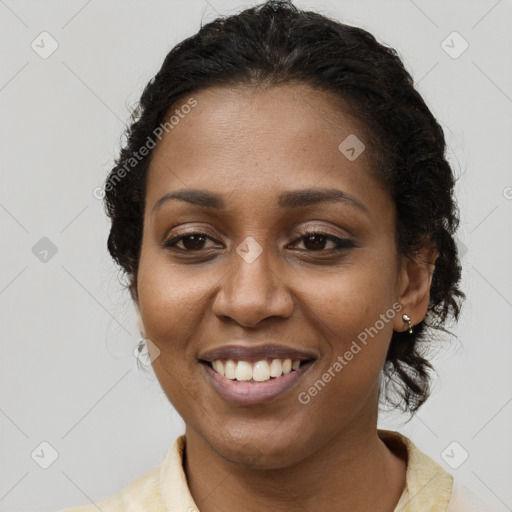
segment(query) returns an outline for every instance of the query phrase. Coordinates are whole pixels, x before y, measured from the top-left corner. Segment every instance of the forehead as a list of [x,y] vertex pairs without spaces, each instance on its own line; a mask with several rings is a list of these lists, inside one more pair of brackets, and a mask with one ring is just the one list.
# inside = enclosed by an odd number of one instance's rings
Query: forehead
[[[234,88],[214,87],[194,93],[174,106],[166,117],[174,116],[173,128],[166,133],[153,151],[147,179],[146,205],[151,208],[164,193],[183,188],[208,189],[218,193],[238,191],[237,196],[270,197],[290,188],[336,187],[363,198],[380,191],[380,183],[372,176],[369,146],[364,126],[343,107],[343,103],[336,95],[300,84],[260,88],[238,87]],[[354,153],[345,153],[347,144],[362,152],[356,159],[348,158]],[[196,103],[193,109],[181,109],[192,97]]]

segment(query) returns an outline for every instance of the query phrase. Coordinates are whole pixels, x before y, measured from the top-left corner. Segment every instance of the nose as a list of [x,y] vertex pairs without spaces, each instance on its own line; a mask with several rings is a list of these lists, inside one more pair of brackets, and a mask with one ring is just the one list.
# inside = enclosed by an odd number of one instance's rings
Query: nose
[[291,316],[293,309],[293,299],[290,291],[278,274],[278,269],[272,267],[272,256],[269,249],[264,249],[255,260],[242,257],[238,252],[234,251],[228,264],[230,269],[221,282],[213,306],[213,311],[216,316],[224,319],[229,318],[245,327],[253,327],[257,325],[263,320],[270,317],[278,317],[287,318]]

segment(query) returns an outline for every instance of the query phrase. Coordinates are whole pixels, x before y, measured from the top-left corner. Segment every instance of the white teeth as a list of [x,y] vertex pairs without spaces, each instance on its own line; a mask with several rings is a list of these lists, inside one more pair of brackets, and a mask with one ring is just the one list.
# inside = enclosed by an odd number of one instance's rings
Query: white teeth
[[298,370],[300,366],[300,359],[283,359],[273,359],[269,362],[265,359],[258,361],[253,364],[246,361],[235,361],[230,359],[225,361],[221,360],[216,360],[212,362],[212,366],[215,371],[228,379],[240,381],[248,381],[253,380],[257,382],[262,382],[270,380],[270,378],[280,377],[281,375],[289,373],[293,370]]
[[266,360],[262,360],[255,363],[252,369],[252,378],[256,381],[266,381],[270,379],[270,367]]
[[282,365],[281,360],[277,359],[273,359],[271,363],[270,368],[270,376],[273,377],[278,377],[282,375]]
[[252,379],[252,367],[250,363],[245,361],[239,361],[236,368],[235,375],[235,379],[239,381],[244,380],[242,381],[247,381]]
[[213,361],[212,365],[214,370],[218,373],[223,376],[225,375],[225,371],[223,362],[220,360],[215,360],[217,361]]
[[225,366],[225,377],[232,380],[235,379],[236,365],[236,363],[232,360],[227,360]]

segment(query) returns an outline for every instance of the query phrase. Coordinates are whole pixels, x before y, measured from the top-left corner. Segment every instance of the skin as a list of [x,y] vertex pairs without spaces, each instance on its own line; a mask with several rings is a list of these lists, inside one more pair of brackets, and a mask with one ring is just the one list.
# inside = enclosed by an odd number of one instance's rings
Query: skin
[[[427,246],[413,259],[397,254],[394,236],[396,212],[391,196],[370,173],[372,163],[368,150],[351,162],[337,148],[350,133],[365,141],[364,126],[344,112],[332,94],[296,84],[262,89],[214,87],[192,95],[199,103],[154,149],[148,175],[142,247],[138,274],[132,291],[145,333],[161,352],[152,365],[164,392],[186,423],[186,456],[184,465],[191,494],[202,512],[237,510],[393,511],[405,485],[406,464],[377,435],[379,379],[393,331],[407,330],[401,314],[408,314],[414,325],[423,319],[427,311],[435,250]],[[200,353],[242,339],[249,344],[272,342],[315,352],[317,360],[297,386],[273,402],[249,406],[234,405],[221,397],[204,376],[198,358]],[[298,393],[311,387],[347,351],[358,335],[377,321],[396,302],[403,307],[306,406],[297,400]],[[345,192],[364,205],[365,211],[346,202],[328,201],[300,208],[282,209],[276,199],[281,192],[311,187],[334,188]],[[153,215],[153,207],[164,194],[183,188],[197,188],[221,195],[227,204],[225,210],[208,209],[182,201],[168,201]],[[304,228],[350,240],[355,246],[332,253],[333,241],[311,243],[302,238]],[[162,246],[166,239],[198,231],[210,237],[198,245],[178,243],[190,253]],[[250,235],[264,251],[252,264],[241,258],[235,249]]]

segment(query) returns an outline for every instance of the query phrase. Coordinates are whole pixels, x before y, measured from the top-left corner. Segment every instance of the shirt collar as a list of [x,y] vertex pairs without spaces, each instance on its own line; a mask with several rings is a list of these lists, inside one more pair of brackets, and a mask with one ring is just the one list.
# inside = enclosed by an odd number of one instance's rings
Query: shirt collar
[[411,440],[398,432],[378,429],[379,436],[393,452],[407,460],[406,483],[399,501],[393,512],[421,512],[433,510],[437,512],[446,512],[450,498],[454,478],[432,459],[416,447]]
[[[445,512],[449,502],[454,478],[433,460],[421,451],[405,436],[397,432],[379,429],[378,435],[394,453],[407,459],[406,484],[399,501],[393,512],[423,512],[427,510],[434,510],[438,512]],[[181,435],[175,439],[160,467],[160,487],[162,499],[168,511],[200,512],[190,493],[183,465],[183,459],[186,442],[185,436]]]

